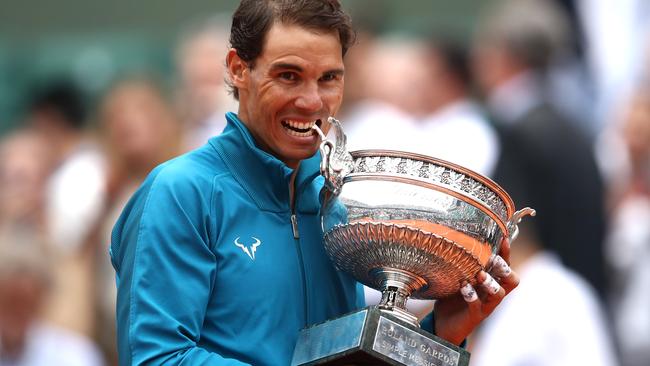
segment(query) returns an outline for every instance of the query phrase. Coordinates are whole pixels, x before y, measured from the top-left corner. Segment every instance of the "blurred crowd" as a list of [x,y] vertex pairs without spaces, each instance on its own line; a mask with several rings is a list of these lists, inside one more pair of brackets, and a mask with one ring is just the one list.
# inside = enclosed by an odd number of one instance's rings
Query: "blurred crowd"
[[[351,149],[378,148],[416,152],[454,162],[494,179],[510,193],[517,207],[532,206],[539,214],[525,223],[512,249],[512,265],[521,276],[521,284],[468,341],[474,366],[605,365],[641,366],[650,364],[650,57],[650,22],[626,22],[609,13],[596,1],[588,8],[572,1],[516,0],[501,2],[484,15],[470,40],[439,32],[424,36],[378,33],[360,22],[357,44],[346,57],[346,96],[339,118],[343,122]],[[115,331],[115,278],[108,254],[111,227],[131,195],[154,166],[201,145],[224,129],[224,113],[238,108],[224,86],[224,58],[228,43],[228,23],[210,21],[191,26],[175,48],[177,80],[171,89],[149,74],[130,75],[117,79],[90,108],[80,86],[63,77],[34,85],[18,127],[0,138],[0,365],[117,365]],[[422,314],[432,307],[430,302],[412,301],[412,311]],[[619,38],[604,35],[610,23]],[[368,290],[369,303],[376,295]]]

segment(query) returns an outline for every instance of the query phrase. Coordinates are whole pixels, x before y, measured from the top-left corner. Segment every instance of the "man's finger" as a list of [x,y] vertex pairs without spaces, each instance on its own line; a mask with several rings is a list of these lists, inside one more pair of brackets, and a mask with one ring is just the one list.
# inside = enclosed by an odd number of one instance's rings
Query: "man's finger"
[[509,276],[512,271],[510,267],[504,259],[498,255],[494,255],[491,260],[488,272],[492,277],[499,279]]
[[481,287],[487,292],[488,296],[492,296],[498,294],[502,288],[501,286],[492,276],[485,272],[483,272],[484,274],[483,279],[480,284]]
[[504,276],[499,279],[499,281],[501,285],[504,289],[506,293],[507,294],[511,292],[513,290],[518,286],[520,281],[519,276],[515,271],[511,271],[507,276]]
[[476,291],[473,286],[469,283],[466,283],[465,285],[461,287],[460,291],[463,298],[467,303],[471,303],[476,301],[479,299]]
[[507,237],[502,240],[499,250],[499,254],[509,265],[510,261],[510,241]]
[[461,287],[460,292],[463,298],[467,304],[468,310],[469,318],[474,320],[476,322],[480,322],[484,317],[482,309],[482,303],[475,288],[469,283],[468,283]]
[[489,265],[489,269],[488,273],[497,280],[504,289],[506,294],[510,293],[513,289],[517,287],[519,283],[519,276],[511,268],[501,256],[495,255],[492,259]]
[[506,291],[499,283],[499,282],[487,273],[481,271],[477,279],[479,280],[479,291],[483,292],[484,296],[482,296],[482,311],[485,316],[489,315],[494,309],[502,300],[506,296]]

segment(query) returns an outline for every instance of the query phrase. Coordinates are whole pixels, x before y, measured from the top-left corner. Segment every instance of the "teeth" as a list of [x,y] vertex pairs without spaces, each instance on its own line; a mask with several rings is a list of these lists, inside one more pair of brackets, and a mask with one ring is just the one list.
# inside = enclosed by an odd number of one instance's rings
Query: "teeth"
[[[306,122],[291,120],[282,120],[283,124],[284,124],[289,135],[300,137],[308,137],[314,135],[314,130],[313,132],[312,127],[316,124],[317,120]],[[301,130],[305,132],[302,132],[296,130]]]
[[313,131],[303,132],[299,132],[292,130],[288,129],[287,132],[288,130],[289,135],[301,137],[305,137],[310,136],[313,134]]
[[314,121],[306,122],[302,122],[290,120],[286,120],[287,123],[290,127],[294,128],[303,129],[311,129],[311,127],[316,123],[315,119]]

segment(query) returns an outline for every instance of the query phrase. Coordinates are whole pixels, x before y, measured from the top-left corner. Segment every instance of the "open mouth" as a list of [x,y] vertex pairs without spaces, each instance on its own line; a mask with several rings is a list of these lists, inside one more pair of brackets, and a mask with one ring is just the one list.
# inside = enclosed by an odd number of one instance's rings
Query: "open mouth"
[[289,135],[300,137],[308,137],[314,135],[315,133],[312,129],[313,126],[316,125],[320,127],[322,122],[318,119],[310,122],[305,122],[290,120],[282,120],[281,123],[284,128],[288,131]]

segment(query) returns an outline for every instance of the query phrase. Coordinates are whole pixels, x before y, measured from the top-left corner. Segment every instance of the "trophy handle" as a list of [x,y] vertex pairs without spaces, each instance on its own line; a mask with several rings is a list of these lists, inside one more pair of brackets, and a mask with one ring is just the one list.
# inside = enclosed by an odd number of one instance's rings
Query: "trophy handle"
[[536,211],[530,207],[526,207],[522,209],[517,211],[516,211],[508,221],[506,226],[509,234],[508,240],[511,242],[515,240],[519,234],[519,230],[518,225],[524,217],[529,215],[534,216],[536,215]]
[[312,128],[320,135],[322,141],[320,145],[321,160],[320,169],[321,174],[325,179],[325,188],[329,190],[334,196],[338,196],[343,185],[343,180],[349,173],[353,171],[354,163],[351,155],[346,148],[346,137],[342,129],[341,124],[337,119],[329,116],[328,121],[333,127],[335,134],[335,143],[328,139],[322,131],[315,124]]

